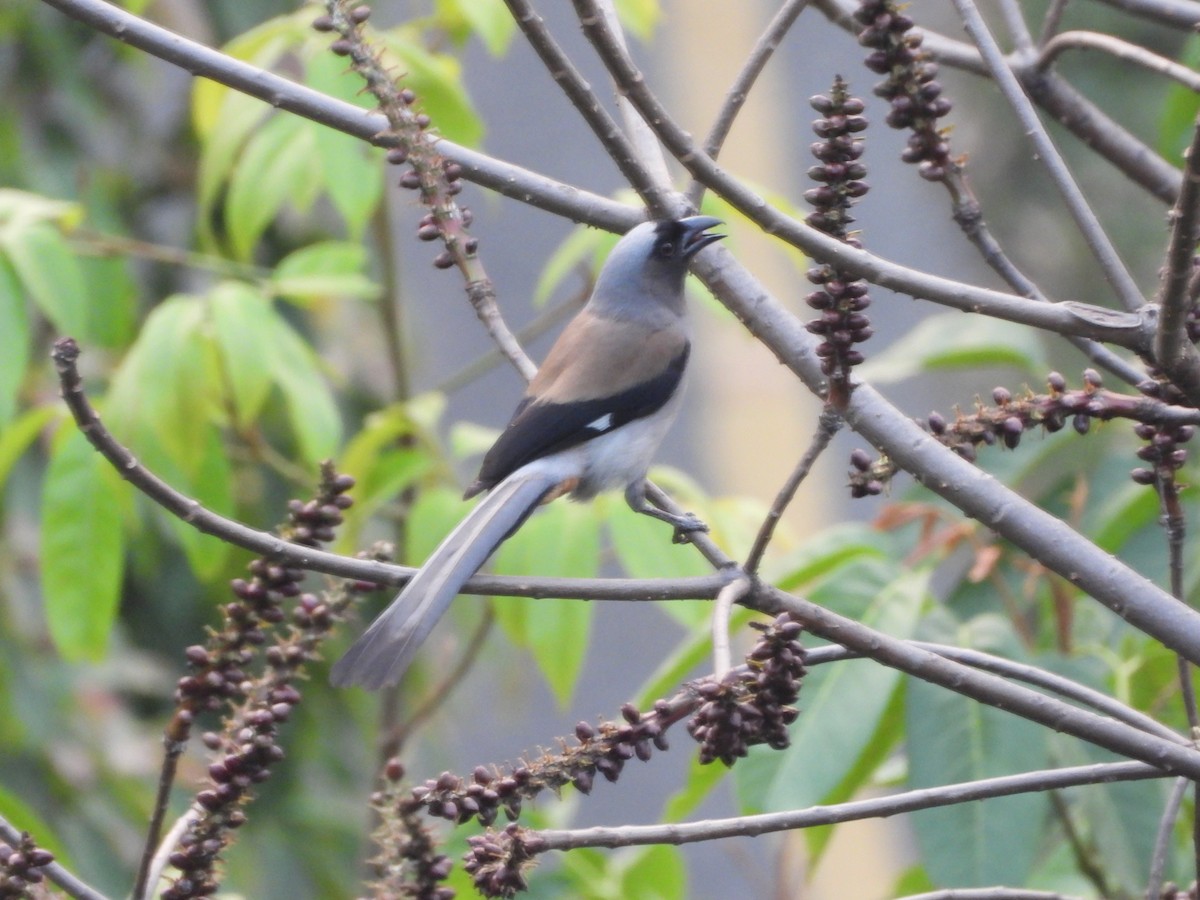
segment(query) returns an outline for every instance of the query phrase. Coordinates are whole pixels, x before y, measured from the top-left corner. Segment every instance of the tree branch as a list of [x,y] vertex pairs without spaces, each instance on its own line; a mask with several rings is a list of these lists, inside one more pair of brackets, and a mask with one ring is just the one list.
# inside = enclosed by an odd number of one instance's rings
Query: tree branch
[[567,850],[585,847],[615,848],[659,844],[677,845],[733,837],[748,837],[872,818],[877,818],[996,797],[1081,785],[1164,777],[1162,772],[1141,763],[1120,762],[1081,766],[1011,775],[906,792],[900,794],[808,809],[675,824],[538,831],[538,836],[545,850]]
[[[106,429],[85,396],[75,363],[80,349],[70,337],[56,341],[53,357],[58,370],[64,400],[87,439],[130,484],[163,508],[197,530],[270,558],[284,560],[306,570],[384,585],[402,586],[414,575],[415,569],[367,559],[351,558],[292,543],[211,512],[196,501],[182,495],[140,464],[130,451],[115,440]],[[720,572],[711,575],[676,579],[606,579],[540,578],[476,575],[465,584],[461,592],[496,595],[602,600],[657,599],[712,599],[733,575]]]
[[1114,36],[1095,32],[1078,30],[1059,33],[1043,45],[1037,59],[1036,66],[1041,70],[1048,68],[1065,50],[1099,50],[1123,61],[1129,62],[1174,80],[1190,90],[1200,92],[1200,74],[1188,67],[1175,62],[1138,45]]
[[1200,363],[1185,326],[1192,303],[1188,289],[1195,267],[1197,237],[1200,232],[1200,119],[1194,127],[1192,143],[1186,153],[1183,185],[1171,214],[1172,230],[1160,284],[1158,301],[1160,309],[1155,341],[1155,359],[1191,398],[1200,395]]
[[1144,303],[1141,293],[1127,270],[1041,122],[1033,105],[1005,58],[973,0],[953,0],[968,33],[975,42],[999,89],[1017,116],[1023,131],[1030,139],[1036,151],[1036,157],[1046,170],[1061,195],[1078,228],[1124,308],[1130,312],[1138,310]]
[[[760,74],[802,11],[807,7],[809,0],[785,0],[755,44],[728,91],[704,142],[705,151],[713,160],[717,159],[735,120]],[[692,205],[699,208],[704,192],[704,184],[694,181],[685,194]]]

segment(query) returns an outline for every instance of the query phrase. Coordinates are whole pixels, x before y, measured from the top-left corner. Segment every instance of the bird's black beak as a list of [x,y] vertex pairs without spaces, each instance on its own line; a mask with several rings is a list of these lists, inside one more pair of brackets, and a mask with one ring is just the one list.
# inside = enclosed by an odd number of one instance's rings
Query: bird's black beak
[[722,221],[710,216],[698,215],[680,219],[679,223],[683,228],[683,257],[688,260],[702,249],[710,244],[722,239],[727,235],[706,233],[708,229],[724,224]]

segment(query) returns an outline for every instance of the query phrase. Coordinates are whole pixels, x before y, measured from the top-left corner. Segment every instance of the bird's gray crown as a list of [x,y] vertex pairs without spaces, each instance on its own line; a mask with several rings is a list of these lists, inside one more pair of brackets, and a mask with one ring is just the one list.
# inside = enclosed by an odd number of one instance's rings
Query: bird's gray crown
[[689,261],[699,250],[724,236],[705,233],[708,229],[721,224],[720,220],[706,216],[644,222],[634,227],[619,240],[601,270],[590,302],[593,313],[611,318],[656,320],[680,316],[684,313],[683,285]]

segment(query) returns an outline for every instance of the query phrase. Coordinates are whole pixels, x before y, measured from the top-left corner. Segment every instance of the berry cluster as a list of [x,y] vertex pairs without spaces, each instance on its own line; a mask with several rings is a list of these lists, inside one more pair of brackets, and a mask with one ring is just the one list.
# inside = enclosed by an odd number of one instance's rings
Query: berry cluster
[[[1186,461],[1186,451],[1180,445],[1190,439],[1196,430],[1193,425],[1180,421],[1182,409],[1152,395],[1161,392],[1159,383],[1150,381],[1138,386],[1143,396],[1135,396],[1104,390],[1101,375],[1091,368],[1083,372],[1083,389],[1067,389],[1065,377],[1054,371],[1047,376],[1048,393],[1014,397],[1006,387],[996,387],[992,394],[993,406],[978,405],[973,415],[958,414],[953,422],[933,411],[922,424],[933,437],[969,462],[976,461],[979,448],[1000,445],[1014,450],[1028,431],[1039,427],[1051,433],[1064,429],[1068,422],[1077,434],[1087,435],[1094,420],[1128,419],[1138,423],[1134,430],[1148,444],[1138,452],[1140,458],[1153,464],[1153,468],[1135,468],[1130,475],[1135,482],[1148,485],[1169,477]],[[879,494],[896,469],[887,458],[874,459],[865,451],[857,448],[850,457],[849,485],[853,498]]]
[[384,765],[381,789],[372,796],[371,802],[381,821],[373,836],[379,852],[369,861],[376,875],[376,896],[414,898],[418,900],[452,900],[456,891],[442,883],[449,875],[453,865],[450,858],[439,852],[434,838],[422,823],[421,804],[405,794],[401,785],[405,772],[400,760],[393,758]]
[[688,724],[688,731],[700,744],[700,762],[705,765],[719,759],[728,767],[746,755],[750,746],[765,744],[779,751],[790,745],[788,726],[799,716],[797,709],[790,705],[798,699],[801,680],[805,673],[803,648],[797,641],[803,627],[785,613],[769,625],[754,624],[764,632],[747,659],[747,667],[732,670],[720,681],[705,681],[696,687],[704,701]]
[[341,0],[326,0],[327,13],[314,20],[313,27],[320,32],[331,32],[339,35],[330,46],[331,52],[349,59],[389,122],[389,132],[377,138],[380,143],[390,146],[386,159],[392,165],[410,165],[397,182],[401,188],[418,191],[428,211],[418,225],[418,236],[423,240],[443,240],[445,248],[433,261],[438,268],[460,267],[469,278],[477,278],[479,274],[471,264],[477,253],[477,241],[465,233],[472,219],[469,209],[459,207],[453,199],[463,188],[461,166],[442,157],[434,148],[429,132],[432,123],[429,115],[414,108],[417,98],[410,89],[398,87],[378,53],[372,50],[364,39],[363,28],[370,16],[370,8]]
[[[856,248],[862,246],[848,227],[855,221],[849,212],[853,202],[867,192],[866,167],[859,161],[863,151],[862,141],[855,136],[867,127],[862,101],[849,95],[845,82],[840,77],[835,80],[829,97],[817,95],[809,103],[823,116],[814,122],[813,129],[821,139],[810,148],[820,163],[808,170],[809,177],[821,185],[806,192],[804,197],[814,208],[806,220],[810,225]],[[831,379],[830,398],[840,405],[847,399],[850,368],[862,362],[864,356],[852,346],[867,340],[873,332],[865,312],[870,303],[866,283],[833,265],[821,264],[808,269],[808,279],[820,288],[806,298],[807,305],[820,313],[820,317],[807,323],[807,330],[823,339],[817,350],[823,374]]]
[[23,833],[16,848],[0,840],[0,898],[23,898],[31,896],[30,887],[41,883],[45,877],[40,870],[54,860],[53,854],[46,850],[39,848],[28,834]]
[[910,129],[912,133],[902,157],[906,162],[918,164],[921,176],[932,181],[940,181],[956,169],[946,137],[937,126],[937,120],[950,112],[951,103],[941,95],[942,87],[936,80],[938,66],[921,47],[923,35],[894,0],[862,0],[853,17],[863,26],[858,38],[861,45],[871,49],[864,62],[871,71],[888,77],[874,88],[875,94],[889,102],[890,108],[886,121],[893,128]]
[[654,711],[644,714],[628,703],[622,707],[623,722],[605,722],[595,727],[585,722],[578,723],[575,732],[578,744],[530,763],[522,763],[503,775],[480,765],[467,781],[447,771],[412,790],[412,798],[433,815],[461,824],[476,817],[484,826],[493,823],[502,809],[510,821],[519,817],[524,799],[532,799],[547,789],[557,791],[570,783],[583,794],[590,793],[597,773],[612,783],[618,779],[625,763],[634,758],[647,762],[655,748],[666,751],[665,730],[693,710],[694,704],[683,693],[670,701],[662,700],[656,702]]
[[488,831],[481,835],[470,837],[468,841],[470,848],[466,856],[465,869],[471,876],[476,887],[484,897],[508,898],[528,888],[527,873],[532,868],[534,857],[543,850],[541,839],[536,834],[513,823],[509,825],[501,832]]
[[[221,733],[207,731],[201,738],[214,757],[208,769],[209,785],[195,797],[200,812],[191,822],[168,861],[182,874],[162,895],[165,900],[204,897],[216,893],[219,883],[215,868],[221,852],[232,841],[232,832],[245,823],[244,803],[250,798],[252,787],[270,777],[272,767],[285,757],[277,733],[302,696],[293,684],[303,666],[317,656],[317,650],[363,584],[345,583],[322,599],[300,590],[303,571],[257,559],[250,564],[251,580],[235,579],[231,586],[238,599],[224,606],[224,627],[212,634],[206,646],[190,646],[185,654],[193,672],[178,682],[178,708],[167,730],[168,740],[178,746],[187,738],[195,712],[216,710],[227,704],[234,708]],[[338,474],[326,463],[317,497],[309,501],[291,500],[288,520],[279,530],[283,537],[312,548],[334,539],[334,529],[353,500],[345,493],[355,484],[352,477]],[[252,676],[244,671],[268,639],[268,630],[279,632],[263,652],[266,671]],[[283,597],[298,598],[289,616],[282,607]]]

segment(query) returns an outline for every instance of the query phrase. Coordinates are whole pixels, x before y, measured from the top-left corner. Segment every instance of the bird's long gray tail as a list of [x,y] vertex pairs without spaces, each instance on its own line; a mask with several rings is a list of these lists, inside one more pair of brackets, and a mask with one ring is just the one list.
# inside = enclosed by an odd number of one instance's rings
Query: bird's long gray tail
[[538,504],[556,485],[557,479],[545,473],[518,472],[495,487],[463,520],[439,546],[394,600],[332,668],[331,679],[336,686],[358,685],[373,690],[398,682],[417,651],[463,585],[483,564],[501,542],[522,523]]

